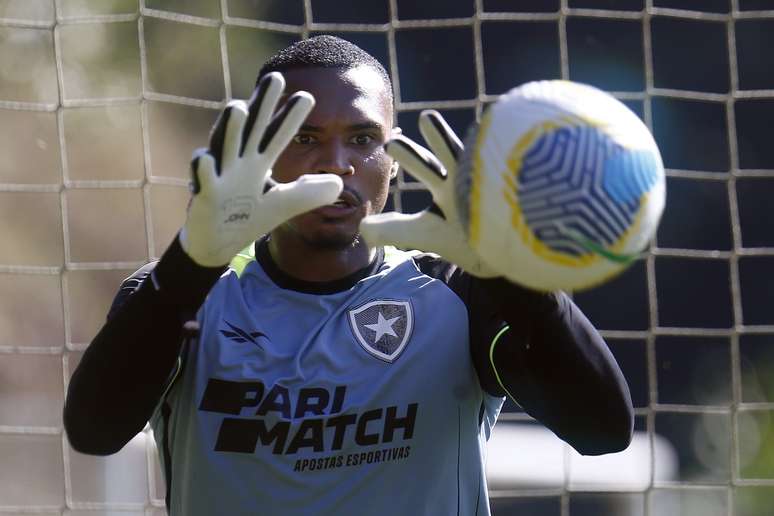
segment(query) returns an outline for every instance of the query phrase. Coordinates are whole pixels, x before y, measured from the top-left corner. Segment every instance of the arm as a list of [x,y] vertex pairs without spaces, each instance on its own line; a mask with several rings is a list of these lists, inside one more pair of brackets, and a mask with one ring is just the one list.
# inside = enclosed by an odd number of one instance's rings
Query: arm
[[143,267],[123,284],[112,307],[108,320],[86,350],[70,381],[64,409],[64,426],[73,449],[83,453],[106,455],[117,452],[144,427],[164,391],[169,376],[175,366],[185,338],[184,323],[194,317],[206,294],[226,267],[207,268],[199,266],[185,254],[176,239],[152,271],[152,265]]
[[163,393],[169,375],[173,370],[185,338],[184,323],[193,317],[212,286],[234,256],[254,239],[294,216],[335,201],[342,189],[341,178],[328,174],[302,176],[294,182],[271,185],[271,167],[280,153],[290,141],[313,106],[315,100],[306,92],[294,92],[275,115],[285,81],[279,73],[270,73],[261,80],[248,105],[241,101],[231,101],[217,121],[210,138],[210,149],[197,152],[192,163],[193,194],[185,223],[178,236],[150,274],[140,281],[147,268],[122,288],[108,321],[92,342],[70,382],[64,413],[64,425],[71,443],[77,451],[103,455],[117,452],[145,425]]
[[424,254],[416,259],[422,272],[447,284],[468,307],[471,356],[482,388],[492,396],[507,396],[582,454],[591,455],[620,451],[628,446],[632,435],[633,411],[628,386],[616,362],[602,338],[574,303],[562,292],[544,294],[521,287],[501,278],[483,279],[475,277],[436,255]]
[[[628,386],[618,365],[603,339],[577,306],[562,292],[546,294],[531,291],[501,279],[472,279],[471,294],[474,320],[477,316],[474,311],[486,307],[490,312],[478,325],[483,334],[492,337],[486,342],[479,341],[472,351],[482,385],[492,394],[501,395],[507,394],[527,412],[584,455],[595,455],[620,451],[629,446],[633,428],[633,408]],[[498,328],[487,322],[499,317],[504,321]]]

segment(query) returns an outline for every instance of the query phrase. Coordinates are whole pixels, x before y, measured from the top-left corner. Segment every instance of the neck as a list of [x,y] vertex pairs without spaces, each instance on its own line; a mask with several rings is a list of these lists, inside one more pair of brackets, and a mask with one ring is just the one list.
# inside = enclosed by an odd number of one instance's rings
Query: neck
[[268,241],[268,248],[271,256],[278,268],[288,275],[300,280],[312,282],[326,282],[341,279],[367,266],[373,258],[375,250],[368,247],[361,239],[343,249],[319,247],[296,238],[289,238],[281,233],[273,233]]

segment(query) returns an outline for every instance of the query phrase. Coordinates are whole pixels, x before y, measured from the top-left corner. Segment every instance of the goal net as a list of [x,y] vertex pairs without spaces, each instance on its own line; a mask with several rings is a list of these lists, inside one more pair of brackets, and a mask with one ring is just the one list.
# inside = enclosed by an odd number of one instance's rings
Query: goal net
[[[617,455],[582,458],[508,402],[491,439],[488,472],[493,513],[549,516],[759,516],[774,508],[774,231],[774,140],[770,134],[774,113],[774,2],[767,0],[379,0],[364,2],[307,0],[0,0],[0,226],[4,244],[0,257],[0,515],[164,515],[165,488],[149,429],[137,436],[119,454],[101,459],[72,452],[62,428],[62,406],[69,377],[103,320],[120,280],[162,253],[184,220],[191,151],[206,144],[209,128],[228,99],[249,97],[259,65],[276,51],[301,38],[327,32],[352,40],[380,60],[394,79],[397,122],[409,137],[419,138],[415,123],[422,108],[439,109],[460,135],[493,100],[513,86],[533,79],[568,79],[598,85],[626,103],[653,131],[667,166],[667,207],[659,232],[649,251],[619,278],[573,297],[603,334],[627,376],[636,410],[636,432],[631,448]],[[431,198],[421,184],[402,171],[391,188],[388,208],[412,213],[426,207]]]

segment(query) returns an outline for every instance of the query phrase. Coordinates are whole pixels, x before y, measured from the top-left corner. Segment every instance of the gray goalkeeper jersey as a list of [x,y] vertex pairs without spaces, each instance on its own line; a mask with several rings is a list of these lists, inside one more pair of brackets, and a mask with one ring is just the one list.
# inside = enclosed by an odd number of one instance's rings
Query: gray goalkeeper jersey
[[469,307],[444,279],[423,273],[417,254],[390,249],[369,274],[343,290],[320,293],[279,286],[266,267],[251,259],[240,274],[229,269],[212,289],[198,313],[199,335],[189,341],[182,355],[183,367],[160,403],[151,421],[169,489],[169,508],[171,516],[252,515],[489,515],[485,474],[485,444],[504,400],[483,390],[472,361],[469,331]]

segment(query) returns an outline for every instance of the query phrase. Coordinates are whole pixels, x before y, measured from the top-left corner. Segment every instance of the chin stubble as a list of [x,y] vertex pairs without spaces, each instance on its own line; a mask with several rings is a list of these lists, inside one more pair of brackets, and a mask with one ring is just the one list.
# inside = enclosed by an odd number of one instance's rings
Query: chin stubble
[[360,241],[360,235],[358,234],[353,236],[345,235],[318,236],[314,237],[307,237],[302,234],[300,236],[309,247],[326,251],[343,251],[357,246]]

